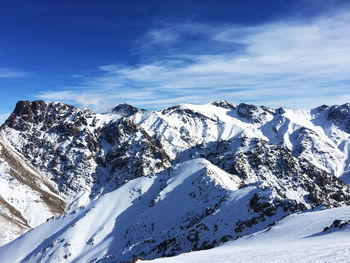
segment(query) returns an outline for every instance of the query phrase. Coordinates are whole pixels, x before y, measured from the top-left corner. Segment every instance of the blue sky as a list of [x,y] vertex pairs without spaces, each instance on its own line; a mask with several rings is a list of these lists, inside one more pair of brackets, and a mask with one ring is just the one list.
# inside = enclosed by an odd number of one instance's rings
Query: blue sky
[[207,0],[187,1],[136,0],[120,1],[37,1],[1,0],[0,5],[0,81],[1,89],[0,120],[4,119],[13,109],[17,100],[40,100],[65,102],[103,112],[120,103],[126,102],[147,109],[159,109],[179,103],[205,103],[218,99],[225,99],[235,103],[246,102],[274,107],[309,108],[324,104],[341,104],[350,101],[350,6],[345,1],[279,0],[211,1]]

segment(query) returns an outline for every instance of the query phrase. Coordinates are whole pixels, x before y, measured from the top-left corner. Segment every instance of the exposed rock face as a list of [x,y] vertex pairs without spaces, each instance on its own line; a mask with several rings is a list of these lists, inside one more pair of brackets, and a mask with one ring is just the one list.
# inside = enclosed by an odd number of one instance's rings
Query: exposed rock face
[[329,226],[324,228],[323,231],[324,232],[328,232],[332,230],[335,231],[333,230],[341,229],[350,225],[350,220],[343,220],[337,219],[335,220],[334,220],[332,224]]
[[264,106],[258,106],[242,103],[240,104],[239,104],[237,108],[237,112],[238,116],[252,123],[262,123],[268,120],[268,115],[273,115],[275,111]]
[[146,110],[140,110],[137,108],[131,105],[127,104],[124,103],[117,106],[112,109],[112,113],[117,114],[123,117],[127,117],[136,113],[140,111],[140,112],[144,112]]
[[[96,114],[86,109],[80,109],[70,105],[58,103],[46,103],[42,101],[19,101],[14,111],[2,127],[2,132],[16,148],[20,152],[38,169],[46,173],[48,177],[56,183],[60,192],[70,200],[75,199],[76,195],[86,191],[91,192],[91,196],[95,196],[104,192],[113,190],[127,180],[157,172],[170,166],[170,160],[156,142],[137,124],[129,120],[124,120],[119,117],[108,123],[102,122]],[[137,112],[136,108],[129,105],[120,105],[114,109],[119,112],[127,113]]]
[[[98,144],[94,129],[95,114],[86,109],[78,109],[72,106],[66,104],[54,103],[47,104],[42,101],[35,101],[30,104],[27,100],[18,102],[14,111],[2,127],[2,132],[19,152],[23,154],[36,168],[46,173],[48,178],[52,179],[58,186],[59,191],[69,196],[72,191],[79,191],[79,184],[82,180],[86,181],[91,180],[90,175],[94,168],[94,164],[91,160]],[[75,178],[76,182],[72,181],[71,178]]]
[[94,175],[94,180],[93,195],[96,195],[95,191],[104,193],[115,189],[126,182],[138,177],[150,175],[157,173],[171,166],[171,161],[157,140],[150,137],[146,131],[138,125],[129,120],[122,119],[115,122],[111,122],[102,128],[99,138],[100,147],[95,157],[96,162],[98,166]]
[[212,105],[223,108],[231,110],[235,110],[236,108],[236,106],[229,102],[225,100],[216,100],[218,101],[214,101],[212,104]]
[[336,106],[331,106],[328,110],[328,114],[327,119],[331,121],[336,125],[343,129],[347,132],[350,133],[350,103],[346,103],[346,104],[340,106],[334,105]]
[[46,103],[43,101],[35,101],[31,103],[32,102],[26,101],[18,101],[13,112],[10,116],[6,121],[4,125],[6,125],[9,127],[19,130],[25,130],[28,128],[28,124],[31,123],[36,122],[34,123],[42,122],[45,118],[44,114],[46,107]]

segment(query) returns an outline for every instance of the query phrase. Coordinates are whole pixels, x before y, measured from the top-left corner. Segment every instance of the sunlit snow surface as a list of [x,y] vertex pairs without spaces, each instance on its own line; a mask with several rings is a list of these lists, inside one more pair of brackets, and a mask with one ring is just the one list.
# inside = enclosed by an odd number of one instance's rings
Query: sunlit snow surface
[[331,225],[335,219],[350,220],[350,207],[344,207],[320,211],[290,215],[269,229],[257,233],[225,244],[209,250],[195,252],[185,253],[175,257],[161,258],[151,261],[155,263],[161,262],[168,263],[187,263],[200,262],[204,263],[221,262],[290,262],[350,262],[350,224],[340,229],[336,229],[323,232],[324,228]]
[[[0,248],[1,263],[30,262],[117,262],[129,260],[131,255],[152,249],[153,243],[147,243],[150,239],[157,243],[169,237],[180,237],[189,230],[180,227],[187,219],[215,204],[223,192],[229,194],[228,199],[221,204],[221,208],[207,219],[208,226],[220,221],[219,231],[228,232],[223,226],[245,216],[247,204],[257,189],[251,186],[238,189],[239,178],[228,174],[203,159],[196,159],[176,165],[171,176],[163,175],[138,178],[130,181],[114,191],[104,195],[89,205],[41,225],[8,244]],[[350,219],[350,206],[334,209],[291,215],[275,225],[269,231],[264,231],[230,242],[215,249],[199,252],[195,252],[172,258],[160,259],[178,262],[295,262],[303,261],[310,262],[340,262],[350,260],[350,230],[347,226],[340,231],[321,233],[324,228],[331,225],[335,219]],[[204,196],[198,196],[201,192],[195,192],[201,201],[188,197],[199,186],[209,189]],[[271,221],[251,227],[248,234],[265,229]],[[210,232],[203,231],[202,235],[211,235]],[[162,187],[164,180],[168,182]]]
[[[84,208],[79,209],[54,220],[48,222],[28,232],[18,239],[0,248],[1,263],[26,262],[66,262],[66,258],[75,262],[89,262],[94,259],[101,258],[106,255],[117,253],[116,262],[120,261],[124,256],[128,256],[129,251],[143,241],[143,249],[147,248],[147,239],[158,237],[162,241],[168,234],[171,227],[182,223],[185,217],[202,210],[216,202],[215,197],[226,188],[238,190],[239,179],[228,174],[203,159],[199,159],[183,163],[175,167],[173,175],[162,192],[158,192],[164,181],[168,179],[166,174],[156,177],[143,177],[132,180],[110,193],[104,195]],[[199,180],[199,182],[212,190],[206,203],[202,204],[194,199],[189,198],[188,194],[196,188],[188,180]],[[212,172],[210,177],[204,174],[209,165]],[[125,231],[130,233],[131,242],[125,238]],[[246,189],[243,194],[251,194]],[[171,235],[176,235],[176,228]],[[236,197],[237,201],[242,197]]]

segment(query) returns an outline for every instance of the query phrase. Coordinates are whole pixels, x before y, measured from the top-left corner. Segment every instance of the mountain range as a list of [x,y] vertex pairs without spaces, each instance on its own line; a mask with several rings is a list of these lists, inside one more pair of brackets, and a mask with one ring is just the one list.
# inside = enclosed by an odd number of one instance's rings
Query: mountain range
[[[278,225],[285,228],[290,217],[298,215],[290,229],[296,229],[310,213],[317,218],[324,216],[321,227],[331,226],[334,220],[344,212],[348,216],[340,220],[350,220],[348,209],[350,202],[350,104],[328,106],[324,105],[310,110],[275,109],[242,103],[237,105],[223,100],[203,105],[181,104],[157,111],[149,111],[122,104],[103,114],[97,114],[89,110],[62,103],[38,101],[18,101],[13,112],[0,129],[0,246],[0,262],[124,262],[174,256],[187,252],[207,249],[238,244],[249,244],[247,237],[254,236],[254,245],[264,240],[259,233],[269,230],[279,236]],[[313,235],[312,230],[305,231],[301,234]]]

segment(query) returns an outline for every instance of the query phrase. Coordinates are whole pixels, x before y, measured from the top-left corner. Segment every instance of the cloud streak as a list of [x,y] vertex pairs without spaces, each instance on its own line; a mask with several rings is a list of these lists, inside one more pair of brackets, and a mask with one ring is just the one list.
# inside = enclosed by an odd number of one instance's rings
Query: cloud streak
[[16,78],[27,77],[29,74],[25,72],[10,68],[0,68],[0,78]]
[[68,100],[98,111],[106,110],[118,103],[125,102],[151,109],[157,109],[178,103],[203,103],[218,99],[226,99],[236,103],[247,102],[262,104],[274,107],[282,106],[308,108],[323,104],[339,104],[350,100],[350,12],[338,11],[306,21],[297,20],[285,22],[277,22],[249,27],[226,24],[201,24],[197,23],[175,24],[166,24],[150,29],[138,42],[138,49],[143,50],[143,55],[147,56],[147,62],[132,66],[118,65],[107,65],[98,67],[96,77],[87,77],[80,83],[72,88],[67,88],[58,92],[48,91],[35,96],[48,100]]

